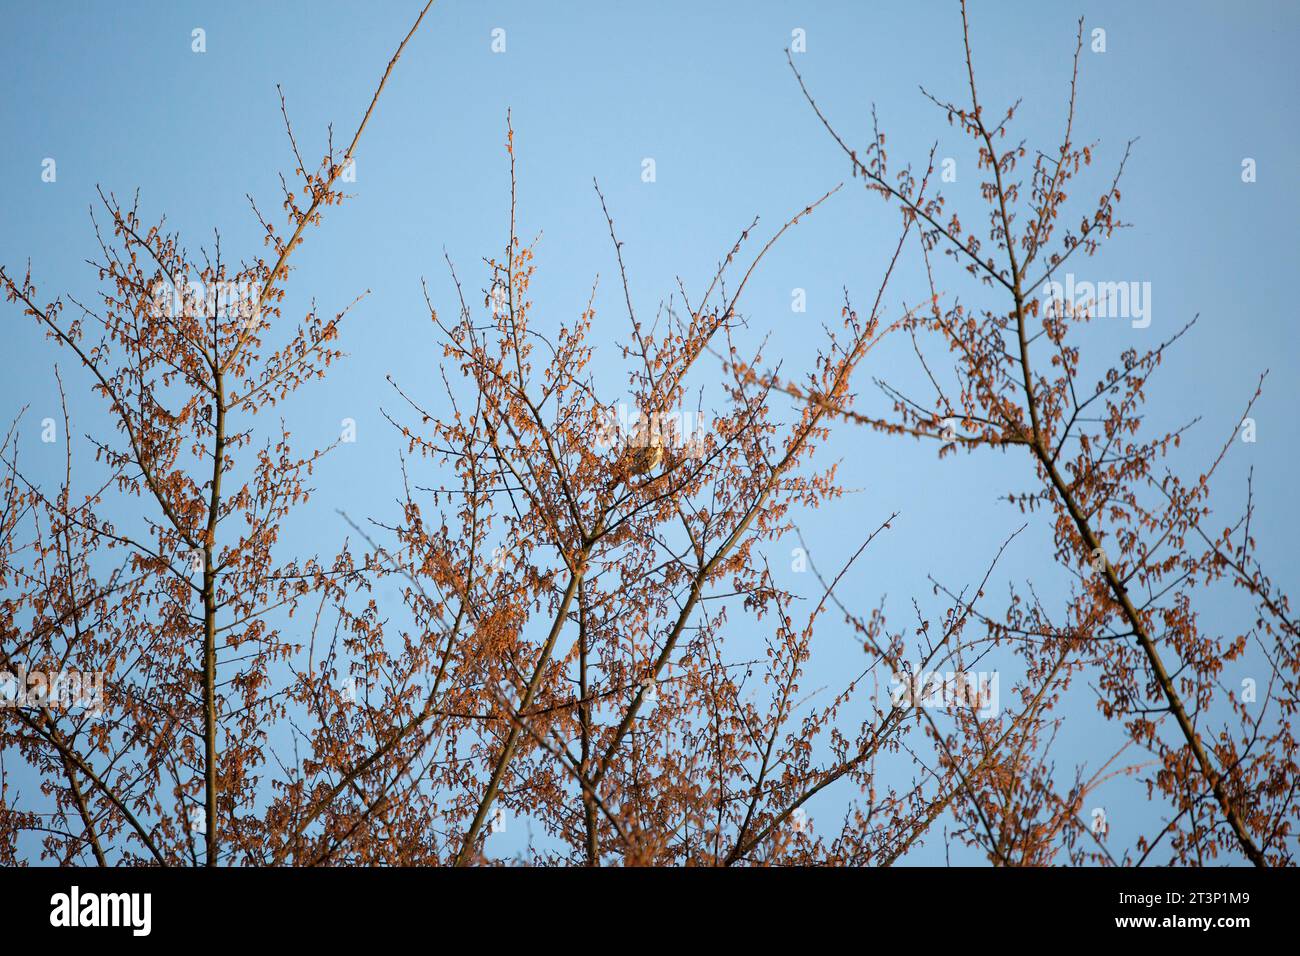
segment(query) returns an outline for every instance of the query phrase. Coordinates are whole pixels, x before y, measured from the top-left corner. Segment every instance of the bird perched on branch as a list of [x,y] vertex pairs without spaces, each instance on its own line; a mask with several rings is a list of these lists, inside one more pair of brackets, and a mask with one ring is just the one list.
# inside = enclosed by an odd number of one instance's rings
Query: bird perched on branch
[[659,427],[640,424],[613,467],[609,489],[634,477],[647,474],[659,466],[664,457],[664,447]]
[[625,453],[628,463],[628,476],[636,476],[646,474],[659,466],[664,456],[664,448],[660,436],[656,433],[648,444],[638,446],[630,445]]

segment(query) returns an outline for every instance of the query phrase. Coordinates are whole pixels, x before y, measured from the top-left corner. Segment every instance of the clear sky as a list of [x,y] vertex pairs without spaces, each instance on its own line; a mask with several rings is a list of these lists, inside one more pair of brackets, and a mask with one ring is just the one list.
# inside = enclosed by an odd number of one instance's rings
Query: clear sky
[[[336,310],[370,289],[342,335],[349,358],[283,410],[299,442],[330,443],[345,416],[358,421],[358,438],[317,472],[318,495],[290,546],[329,554],[348,532],[335,508],[360,517],[392,517],[400,443],[379,412],[396,404],[384,374],[433,394],[441,351],[423,311],[422,276],[436,304],[451,310],[455,295],[442,256],[450,255],[470,291],[489,283],[481,260],[504,247],[510,184],[503,145],[507,107],[516,131],[521,235],[538,234],[535,321],[552,326],[577,317],[599,275],[597,336],[613,345],[625,331],[616,262],[591,179],[598,179],[617,223],[639,311],[649,313],[683,281],[697,296],[737,235],[757,214],[762,236],[841,180],[850,184],[774,249],[745,293],[748,315],[790,369],[812,360],[823,322],[836,322],[844,287],[865,307],[896,239],[897,212],[864,192],[802,98],[783,54],[795,27],[807,31],[799,66],[826,113],[858,145],[875,102],[894,164],[923,159],[933,141],[959,164],[953,196],[972,224],[980,216],[973,153],[917,88],[960,99],[965,94],[959,18],[955,2],[545,3],[438,1],[396,70],[359,149],[353,200],[329,214],[297,256],[288,307]],[[1296,46],[1300,7],[1292,3],[1007,2],[973,4],[972,27],[980,89],[991,110],[1024,96],[1017,135],[1046,150],[1060,133],[1077,17],[1107,33],[1105,53],[1083,52],[1077,131],[1098,143],[1095,165],[1080,194],[1093,203],[1130,138],[1139,137],[1123,186],[1122,218],[1133,223],[1100,257],[1075,263],[1078,278],[1151,282],[1151,327],[1110,322],[1096,341],[1109,354],[1152,345],[1199,312],[1200,322],[1151,392],[1155,418],[1167,426],[1201,416],[1179,459],[1191,473],[1232,429],[1260,371],[1270,369],[1254,444],[1237,447],[1221,488],[1225,510],[1241,505],[1246,467],[1254,465],[1261,553],[1281,583],[1295,591],[1297,401],[1300,391],[1292,301],[1300,208]],[[246,193],[278,213],[280,172],[292,169],[275,87],[279,83],[308,161],[323,154],[326,123],[348,138],[394,48],[420,6],[415,2],[26,4],[0,1],[0,262],[19,269],[29,257],[42,295],[93,296],[95,240],[87,213],[98,184],[122,197],[140,187],[145,219],[164,214],[196,250],[219,228],[226,250],[262,254]],[[893,510],[901,518],[858,568],[849,592],[865,612],[883,596],[901,623],[914,597],[934,607],[926,574],[958,587],[973,582],[1022,517],[995,497],[1028,487],[1033,474],[997,455],[935,459],[933,447],[885,441],[845,427],[821,460],[843,459],[842,480],[862,492],[801,521],[819,564],[837,565]],[[34,422],[57,410],[52,347],[12,306],[0,310],[0,416],[7,421],[25,404]],[[1049,528],[1037,518],[1009,551],[1001,572],[1051,590],[1067,580],[1047,567]],[[1105,802],[1119,845],[1151,827],[1151,813],[1118,783]],[[809,688],[861,664],[861,647],[834,632],[820,646]],[[84,379],[62,358],[78,432],[93,430],[99,413]],[[861,370],[860,392],[875,375],[911,382],[910,348],[896,348]],[[925,293],[918,264],[908,260],[890,288],[889,315]],[[1093,706],[1078,700],[1078,733],[1057,757],[1087,762]],[[39,474],[47,452],[29,419],[22,455]],[[938,285],[977,300],[968,277],[949,268]],[[488,841],[500,853],[522,837],[517,828]],[[791,313],[791,289],[807,289],[808,312]],[[1257,182],[1241,182],[1242,159],[1256,160]],[[493,28],[505,29],[506,52],[491,51]],[[193,29],[206,31],[206,53],[191,51]],[[642,182],[643,159],[655,159],[656,182]],[[45,159],[56,160],[57,181],[42,181]],[[932,846],[915,860],[942,861]]]

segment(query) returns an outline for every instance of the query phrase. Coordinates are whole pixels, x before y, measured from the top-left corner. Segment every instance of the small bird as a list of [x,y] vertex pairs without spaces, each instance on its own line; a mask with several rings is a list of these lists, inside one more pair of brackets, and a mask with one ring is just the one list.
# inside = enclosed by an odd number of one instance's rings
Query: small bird
[[649,444],[640,446],[629,446],[629,453],[628,472],[629,476],[637,476],[645,474],[659,466],[664,456],[664,448],[657,434]]
[[647,437],[647,429],[639,426],[614,466],[610,488],[627,481],[632,477],[644,475],[658,467],[664,458],[664,448],[661,434],[657,428],[650,429]]

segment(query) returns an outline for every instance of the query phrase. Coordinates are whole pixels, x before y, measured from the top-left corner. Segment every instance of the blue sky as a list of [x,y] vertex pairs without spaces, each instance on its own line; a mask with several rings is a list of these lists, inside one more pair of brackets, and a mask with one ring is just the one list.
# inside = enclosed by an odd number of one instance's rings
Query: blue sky
[[[291,546],[330,553],[347,532],[335,508],[363,518],[392,516],[399,442],[379,412],[396,404],[384,374],[433,394],[441,351],[423,311],[421,277],[438,306],[456,301],[442,256],[453,258],[469,291],[487,286],[482,260],[503,248],[509,213],[504,114],[512,110],[518,161],[521,235],[538,235],[535,316],[552,326],[578,316],[599,275],[597,337],[613,345],[625,330],[615,260],[591,179],[599,180],[620,233],[637,308],[647,315],[682,282],[697,296],[741,229],[759,215],[761,236],[849,175],[843,157],[804,103],[782,53],[796,27],[808,34],[798,65],[823,108],[848,139],[861,144],[875,103],[895,166],[930,149],[959,160],[953,198],[973,224],[979,210],[973,153],[917,88],[961,99],[965,80],[956,3],[473,3],[437,2],[397,68],[359,150],[353,200],[331,213],[298,254],[288,307],[338,309],[369,289],[342,336],[349,359],[283,409],[299,441],[332,442],[344,417],[358,421],[358,437],[317,472],[318,495]],[[1077,16],[1107,32],[1105,53],[1083,52],[1077,131],[1099,145],[1081,196],[1100,196],[1128,138],[1139,137],[1124,183],[1123,218],[1132,223],[1099,257],[1074,265],[1079,278],[1150,281],[1153,325],[1141,331],[1113,321],[1091,340],[1108,355],[1156,343],[1198,312],[1202,318],[1153,391],[1154,419],[1169,426],[1202,415],[1179,458],[1191,472],[1233,427],[1260,371],[1270,369],[1254,445],[1239,445],[1224,473],[1222,504],[1230,511],[1243,501],[1245,469],[1254,465],[1261,553],[1284,586],[1300,583],[1290,563],[1300,526],[1292,502],[1300,381],[1291,303],[1300,203],[1294,171],[1300,147],[1294,51],[1300,7],[1282,3],[1079,3],[976,2],[971,18],[980,91],[991,110],[1024,96],[1017,134],[1044,149],[1060,134]],[[3,4],[0,62],[0,262],[13,269],[30,258],[42,295],[93,293],[95,240],[87,214],[97,184],[124,197],[140,186],[145,219],[164,214],[196,250],[219,228],[226,249],[254,256],[262,249],[245,194],[276,210],[280,172],[292,168],[275,87],[282,84],[299,142],[310,161],[323,153],[326,123],[346,142],[418,3]],[[886,441],[842,428],[822,460],[843,459],[842,480],[862,492],[801,521],[820,565],[837,565],[891,511],[901,515],[849,582],[864,612],[883,596],[900,621],[914,598],[931,601],[926,574],[958,586],[978,578],[998,546],[1024,519],[994,499],[1033,478],[998,455],[935,459],[932,447]],[[746,289],[748,315],[791,369],[812,360],[823,323],[836,321],[844,287],[865,307],[896,239],[896,213],[852,182],[780,243]],[[11,308],[0,311],[0,416],[7,420],[26,404],[36,421],[57,409],[50,344]],[[1044,569],[1049,530],[1036,519],[1007,554],[1002,573],[1059,587],[1067,579]],[[1118,785],[1106,806],[1119,842],[1151,824],[1150,812]],[[813,667],[826,680],[861,662],[855,642],[830,636]],[[910,348],[899,345],[863,367],[860,392],[876,374],[911,382]],[[908,260],[892,283],[887,315],[924,294],[918,263]],[[99,409],[64,361],[77,431],[93,430]],[[1078,736],[1065,753],[1086,761],[1092,706],[1078,702]],[[938,285],[977,299],[966,275],[948,269]],[[23,456],[39,472],[43,447],[29,426]],[[791,313],[791,289],[807,289],[808,313]],[[1256,159],[1258,181],[1241,182],[1241,161]],[[506,53],[491,52],[492,29],[505,29]],[[193,29],[206,31],[206,53],[191,52]],[[44,159],[57,161],[57,182],[42,182]],[[641,181],[644,158],[656,160],[656,182]]]

